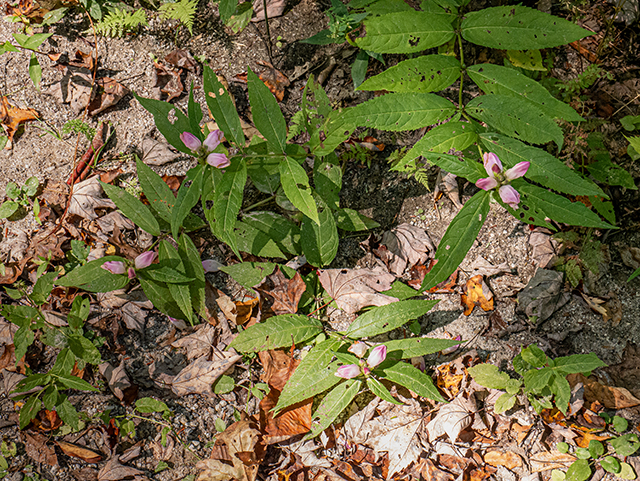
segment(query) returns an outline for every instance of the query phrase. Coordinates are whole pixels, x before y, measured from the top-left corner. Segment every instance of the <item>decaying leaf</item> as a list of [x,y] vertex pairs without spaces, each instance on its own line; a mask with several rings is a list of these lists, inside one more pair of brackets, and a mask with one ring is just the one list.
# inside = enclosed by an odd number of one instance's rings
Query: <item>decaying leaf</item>
[[214,348],[214,341],[216,333],[215,327],[209,324],[203,324],[192,334],[175,341],[171,345],[175,348],[185,348],[186,354],[188,360],[196,359],[204,356],[208,359]]
[[561,469],[566,468],[576,460],[576,457],[571,454],[565,453],[564,454],[557,451],[553,451],[551,452],[540,452],[532,455],[529,459],[531,466],[531,472],[535,473],[542,472],[554,469]]
[[453,174],[440,170],[438,174],[434,191],[434,199],[439,199],[444,193],[450,199],[459,211],[464,205],[460,202],[460,197],[457,176]]
[[172,457],[175,444],[174,439],[172,435],[167,435],[165,445],[162,444],[162,435],[159,433],[154,440],[152,444],[153,454],[155,459],[166,461]]
[[541,322],[547,319],[557,310],[566,304],[571,299],[571,294],[564,291],[563,273],[539,268],[536,272],[535,276],[530,280],[528,285],[518,294],[518,310],[524,312],[527,316],[536,318],[537,322]]
[[[435,266],[436,260],[432,258],[429,262],[429,267],[422,264],[418,264],[412,267],[409,271],[410,279],[407,284],[417,290],[419,290],[426,275]],[[452,293],[456,290],[459,271],[457,268],[449,277],[448,279],[440,283],[428,290],[431,293]]]
[[114,455],[98,473],[98,481],[113,481],[130,480],[139,481],[146,480],[147,478],[143,476],[143,472],[135,468],[121,464],[118,457]]
[[640,268],[640,248],[636,247],[622,246],[620,249],[620,253],[623,263],[634,270]]
[[425,263],[427,259],[432,257],[436,249],[424,229],[406,223],[384,233],[382,238],[381,243],[387,247],[387,259],[383,259],[388,266],[390,271],[397,276],[401,276],[404,272],[406,268]]
[[451,442],[455,443],[461,431],[462,431],[471,425],[476,408],[475,398],[473,394],[461,393],[450,403],[441,406],[437,415],[427,424],[426,429],[431,443],[441,436],[447,434]]
[[62,419],[61,419],[56,411],[52,411],[45,409],[41,409],[37,414],[35,418],[30,422],[30,427],[34,430],[42,432],[46,432],[53,431],[59,428],[63,423]]
[[13,138],[19,127],[25,122],[39,119],[38,114],[34,109],[22,109],[10,104],[6,96],[2,96],[0,99],[0,123],[3,127],[8,138],[6,149],[11,148]]
[[79,183],[74,186],[73,194],[70,201],[69,210],[69,214],[73,214],[89,220],[95,220],[98,216],[94,210],[107,208],[112,209],[116,208],[115,203],[108,198],[103,197],[103,190],[99,182],[99,178],[96,176]]
[[217,293],[216,302],[223,313],[228,320],[238,325],[242,325],[251,319],[254,310],[259,304],[259,297],[249,298],[243,301],[234,301],[225,294],[218,290]]
[[[286,0],[269,0],[266,2],[267,6],[267,14],[269,19],[283,15],[286,5]],[[254,0],[252,5],[256,15],[250,20],[253,22],[257,22],[265,20],[264,4],[262,0]]]
[[476,275],[468,280],[465,286],[465,292],[461,296],[461,303],[465,308],[464,315],[468,316],[472,313],[473,309],[477,306],[481,307],[485,312],[488,311],[493,310],[493,294],[485,282],[482,275]]
[[114,368],[109,362],[105,362],[99,365],[99,372],[107,381],[109,388],[118,399],[123,400],[124,396],[124,391],[132,385],[127,375],[123,358],[118,366]]
[[475,259],[475,260],[470,267],[472,276],[479,275],[486,277],[490,277],[504,273],[510,272],[512,270],[506,261],[498,265],[494,265],[482,257],[480,256]]
[[81,459],[88,463],[98,463],[104,459],[102,455],[92,450],[82,446],[64,441],[60,440],[61,441],[56,441],[56,444],[66,455]]
[[141,146],[143,162],[149,165],[159,166],[176,160],[181,154],[173,149],[164,138],[156,139],[149,135],[144,137]]
[[427,458],[423,458],[419,460],[418,471],[425,480],[434,481],[454,481],[455,477],[454,475],[437,467],[431,459]]
[[56,101],[62,104],[69,103],[71,108],[75,115],[80,114],[90,102],[92,98],[93,86],[93,76],[92,71],[84,67],[64,66],[63,69],[63,78],[58,82],[53,84],[43,93],[53,96]]
[[484,457],[484,461],[488,464],[495,467],[503,466],[512,471],[514,468],[522,466],[522,460],[520,456],[512,451],[507,451],[495,450],[493,451],[488,451]]
[[126,95],[130,93],[129,89],[121,84],[117,81],[108,77],[97,79],[96,83],[97,89],[94,93],[88,109],[88,113],[90,116],[94,116],[110,107],[115,105]]
[[612,325],[615,326],[619,324],[622,319],[622,305],[616,294],[612,292],[609,293],[609,299],[604,299],[597,297],[587,295],[581,292],[583,298],[591,310],[601,315],[605,322],[611,321]]
[[302,295],[306,291],[306,286],[298,271],[292,279],[287,279],[278,266],[274,273],[268,276],[263,284],[257,289],[264,294],[273,300],[271,308],[276,315],[289,314],[294,314],[297,312],[298,304]]
[[373,269],[324,269],[318,270],[318,277],[322,285],[330,296],[335,300],[338,307],[350,315],[367,306],[381,306],[397,302],[397,298],[379,293],[390,289],[395,276],[385,271],[381,268]]
[[[211,458],[199,462],[196,466],[200,471],[196,481],[228,481],[234,479],[238,481],[254,481],[257,475],[258,467],[264,456],[264,447],[261,441],[261,434],[256,425],[250,418],[243,414],[244,418],[228,427],[224,432],[217,436]],[[222,456],[214,457],[217,453]]]
[[180,96],[184,90],[184,87],[181,79],[182,69],[175,70],[159,62],[154,61],[154,68],[152,80],[153,84],[152,96],[160,101],[163,93],[169,97],[165,100],[168,102]]
[[24,431],[26,454],[37,463],[42,463],[54,466],[58,466],[58,460],[55,451],[52,447],[46,445],[47,438],[44,434],[36,433],[30,434]]
[[607,386],[597,381],[588,378],[581,374],[571,374],[566,377],[572,387],[579,383],[583,383],[584,387],[584,399],[589,403],[596,401],[600,402],[608,409],[621,409],[628,408],[640,405],[640,400],[638,399],[626,389],[622,387]]
[[183,68],[188,70],[194,73],[199,76],[200,74],[200,67],[189,51],[182,49],[175,49],[164,57],[164,61],[174,67],[182,69]]
[[223,374],[229,369],[242,357],[234,352],[215,350],[211,362],[205,357],[201,357],[179,372],[172,381],[171,388],[174,393],[179,396],[196,393],[200,394],[213,395],[212,384]]
[[[272,65],[271,63],[263,61],[258,61],[257,63],[265,68],[259,73],[259,78],[262,80],[279,102],[283,100],[286,86],[287,88],[290,84],[289,79]],[[267,6],[268,13],[270,8],[268,4]]]
[[529,237],[529,243],[532,247],[531,257],[535,265],[541,268],[545,268],[553,262],[556,259],[559,242],[551,237],[551,231],[541,227],[536,227]]

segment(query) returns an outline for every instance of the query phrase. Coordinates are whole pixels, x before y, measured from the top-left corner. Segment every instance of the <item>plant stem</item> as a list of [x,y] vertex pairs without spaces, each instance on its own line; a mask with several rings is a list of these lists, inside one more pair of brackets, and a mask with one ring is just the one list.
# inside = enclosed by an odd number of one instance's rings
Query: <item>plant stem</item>
[[458,32],[457,36],[459,48],[461,68],[460,80],[459,91],[459,104],[458,108],[462,110],[463,92],[463,81],[465,72],[464,57],[461,35]]
[[269,25],[269,20],[267,12],[267,0],[263,0],[263,5],[265,18],[265,22],[267,39],[267,48],[269,57],[271,61],[272,62],[273,62],[272,55],[272,48],[270,32]]
[[259,207],[268,203],[272,201],[276,197],[275,194],[268,198],[260,201],[244,209],[243,208],[243,212],[247,212],[255,208]]

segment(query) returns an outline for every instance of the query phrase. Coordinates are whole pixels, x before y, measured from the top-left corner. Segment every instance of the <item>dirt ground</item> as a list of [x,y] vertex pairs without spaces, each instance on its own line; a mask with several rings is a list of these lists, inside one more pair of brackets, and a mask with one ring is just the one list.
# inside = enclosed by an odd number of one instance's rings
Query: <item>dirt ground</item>
[[[640,281],[625,282],[633,270],[621,261],[620,249],[626,246],[640,247],[638,197],[619,189],[614,192],[622,228],[603,237],[611,257],[593,282],[592,296],[617,296],[622,317],[615,323],[592,310],[578,291],[566,287],[568,302],[543,323],[531,323],[518,308],[517,294],[531,281],[537,268],[530,239],[532,228],[516,220],[494,203],[488,219],[462,266],[458,284],[463,286],[479,257],[494,265],[505,264],[504,271],[487,281],[495,297],[495,310],[487,313],[478,308],[464,316],[458,293],[430,295],[441,302],[421,320],[422,332],[430,337],[461,337],[483,357],[505,367],[521,347],[535,342],[552,356],[594,352],[610,366],[629,361],[625,372],[616,371],[611,374],[635,395],[640,397],[640,376],[634,375],[640,365],[638,357],[624,357],[634,345],[640,346]],[[142,321],[142,330],[126,330],[119,338],[121,352],[103,352],[103,358],[116,366],[122,360],[131,380],[140,387],[139,395],[163,399],[176,414],[170,421],[186,444],[177,443],[166,458],[169,468],[156,474],[158,429],[151,422],[139,422],[136,439],[142,451],[128,464],[143,471],[147,478],[159,481],[181,480],[196,474],[195,461],[209,456],[219,420],[231,425],[235,410],[257,412],[256,397],[247,403],[247,395],[240,390],[214,397],[191,395],[178,397],[159,387],[148,371],[150,365],[161,362],[175,373],[188,363],[184,354],[170,347],[172,341],[186,334],[173,327],[166,317],[152,312]],[[193,37],[183,28],[175,42],[175,29],[155,19],[138,34],[121,39],[101,38],[97,45],[99,69],[141,96],[151,97],[152,57],[160,58],[178,47],[208,61],[211,67],[228,79],[241,111],[247,106],[245,85],[232,81],[235,75],[257,67],[257,60],[268,61],[264,23],[252,24],[238,36],[229,36],[218,19],[217,7],[211,6],[195,23]],[[385,158],[393,148],[416,141],[418,136],[400,140],[376,133],[388,145],[384,152],[371,155],[371,168],[355,162],[347,163],[341,195],[343,207],[357,209],[382,224],[379,233],[406,222],[425,229],[436,246],[458,209],[447,196],[435,202],[433,192],[411,179],[390,171]],[[273,43],[273,65],[290,77],[299,77],[290,84],[281,105],[288,119],[297,111],[303,86],[310,72],[319,73],[332,57],[339,60],[325,87],[333,102],[346,104],[364,99],[368,94],[353,92],[348,68],[357,50],[341,46],[320,47],[297,43],[326,27],[325,4],[302,0],[270,23],[271,38],[279,38],[280,47]],[[10,180],[21,184],[32,175],[44,181],[64,182],[71,172],[74,160],[86,150],[84,139],[76,150],[76,136],[68,135],[61,141],[31,123],[15,141],[12,149],[0,151],[0,193]],[[3,392],[0,398],[0,435],[19,444],[18,455],[12,459],[8,480],[21,481],[31,469],[44,479],[64,481],[98,479],[97,472],[104,464],[88,464],[60,455],[58,467],[35,462],[25,449],[25,439],[16,426],[17,408],[8,395],[11,385],[5,371]],[[1,90],[16,106],[36,109],[45,124],[58,130],[75,115],[68,104],[57,104],[52,97],[34,89],[28,75],[28,54],[0,55]],[[94,128],[100,120],[114,123],[116,135],[103,155],[108,162],[140,150],[143,137],[156,134],[152,116],[129,94],[114,107],[87,121]],[[75,36],[87,27],[82,16],[69,16],[53,28],[54,36],[42,48],[68,53],[93,50],[94,37]],[[115,415],[127,410],[105,389],[99,394],[76,394],[70,400],[90,418],[110,408]],[[353,267],[362,263],[366,255],[360,245],[368,235],[342,237],[337,257],[331,267]],[[0,246],[23,233],[29,235],[39,228],[30,215],[17,222],[1,221]],[[570,47],[560,49],[554,66],[566,76],[575,76],[584,63]],[[638,91],[625,91],[610,101],[619,116],[639,113]],[[43,69],[42,92],[63,76],[46,56],[40,56]],[[184,159],[154,169],[161,174],[184,175],[191,163]],[[83,442],[109,457],[97,432],[80,433]],[[201,76],[189,73],[184,84],[194,83],[196,100],[204,104]],[[630,72],[596,88],[596,92],[638,76],[638,64]],[[232,293],[233,287],[224,273],[209,274],[211,281]],[[0,44],[10,39],[16,27],[4,21],[0,25]],[[237,380],[258,375],[239,365],[231,375]],[[474,185],[460,185],[460,201],[465,202],[475,191]],[[224,262],[224,254],[214,246],[208,254]],[[638,186],[640,170],[636,164],[630,169]],[[174,103],[186,111],[185,94]],[[635,30],[621,34],[637,39]],[[134,170],[131,160],[123,167]],[[119,446],[119,453],[132,446]]]

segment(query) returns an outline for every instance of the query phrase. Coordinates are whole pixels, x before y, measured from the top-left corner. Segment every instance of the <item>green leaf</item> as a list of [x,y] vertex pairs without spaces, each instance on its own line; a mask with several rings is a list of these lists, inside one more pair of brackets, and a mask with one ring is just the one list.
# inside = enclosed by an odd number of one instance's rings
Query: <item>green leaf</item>
[[467,369],[477,383],[487,388],[505,390],[507,386],[507,382],[512,378],[505,372],[500,372],[497,366],[487,363],[482,363]]
[[[192,208],[196,205],[201,196],[203,189],[202,184],[204,175],[203,166],[199,165],[189,170],[185,179],[180,186],[175,203],[171,213],[171,231],[174,239],[178,239],[179,230],[190,213]],[[192,181],[190,185],[187,184],[190,179]]]
[[607,365],[599,359],[595,353],[590,353],[588,354],[580,354],[561,357],[555,359],[555,366],[552,368],[564,374],[581,373],[586,373],[594,370],[600,367],[604,367]]
[[616,416],[613,417],[613,422],[612,420],[614,430],[619,433],[621,433],[627,430],[628,426],[628,422],[626,419],[616,415]]
[[526,173],[527,178],[557,191],[574,195],[597,195],[604,196],[602,190],[594,183],[586,179],[545,150],[527,145],[517,140],[495,133],[479,134],[483,145],[488,151],[493,152],[499,157],[506,169],[510,168],[523,161],[530,161],[530,166]]
[[53,410],[57,402],[58,398],[58,391],[54,385],[49,385],[45,390],[41,397],[42,397],[42,401],[46,410]]
[[284,153],[285,149],[287,133],[285,120],[275,98],[263,81],[249,68],[248,73],[247,81],[249,93],[249,99],[254,123],[259,132],[263,135],[270,147],[275,152],[280,152]]
[[616,474],[617,477],[622,479],[629,480],[635,480],[637,477],[637,475],[633,468],[630,464],[625,462],[620,463],[621,467],[620,472]]
[[461,66],[459,61],[454,57],[442,55],[424,55],[416,58],[403,61],[379,74],[366,80],[358,89],[371,91],[382,90],[393,92],[420,92],[425,93],[443,90],[460,77]]
[[548,70],[544,67],[541,52],[537,50],[508,50],[507,53],[508,58],[514,67],[521,68],[532,71],[544,71]]
[[628,115],[620,119],[620,122],[624,129],[628,131],[632,131],[636,129],[636,128],[640,128],[640,115],[632,116],[634,115]]
[[238,0],[220,0],[219,5],[219,12],[222,22],[226,24],[235,12],[238,4]]
[[464,39],[470,42],[487,47],[506,50],[519,50],[548,48],[570,43],[593,34],[566,20],[523,6],[500,6],[487,8],[466,14],[461,25],[461,32]]
[[539,370],[533,370],[529,371],[524,374],[524,380],[525,388],[536,393],[540,393],[544,388],[549,386],[549,383],[554,373],[550,368],[543,368]]
[[[207,105],[216,122],[225,135],[226,139],[236,144],[237,147],[242,148],[245,143],[245,139],[239,117],[234,104],[230,96],[211,68],[205,65],[204,68],[204,77],[203,81]],[[229,0],[235,3],[237,0]],[[235,5],[233,10],[235,11]]]
[[481,178],[486,177],[486,172],[481,163],[477,162],[472,158],[466,157],[460,157],[451,155],[426,152],[421,154],[427,163],[439,166],[440,168],[457,176],[465,178],[471,182],[474,182]]
[[16,362],[22,359],[26,353],[28,348],[34,341],[34,334],[29,326],[22,326],[15,332],[13,342],[15,349]]
[[613,204],[611,201],[607,201],[603,199],[600,195],[589,195],[589,200],[597,213],[604,217],[606,221],[613,225],[617,224],[616,223],[616,217]]
[[588,447],[590,454],[593,459],[597,459],[605,453],[605,448],[602,442],[595,440],[591,440]]
[[245,262],[227,266],[223,266],[219,269],[228,274],[239,284],[248,289],[251,289],[261,283],[265,277],[271,274],[274,270],[275,264],[271,263],[251,262]]
[[266,322],[256,324],[239,333],[229,346],[241,352],[255,352],[289,346],[303,342],[319,334],[322,330],[322,324],[320,321],[300,315],[282,315],[269,318]]
[[40,84],[42,76],[42,69],[38,60],[35,53],[32,53],[30,58],[29,67],[28,72],[29,70],[29,75],[37,91],[40,92]]
[[145,205],[139,200],[125,190],[103,182],[99,182],[107,195],[111,199],[127,218],[128,218],[136,225],[150,234],[156,236],[161,234],[158,222]]
[[[186,279],[184,264],[176,248],[165,240],[161,240],[159,246],[159,266],[154,266],[150,269],[148,268],[147,274],[156,281],[167,282],[167,286],[172,297],[182,312],[181,319],[185,319],[192,323],[192,313],[193,309],[189,284],[196,280],[193,278],[180,284],[162,277],[167,275],[172,278],[176,274],[181,277]],[[160,277],[156,277],[155,273],[155,269],[164,271]]]
[[249,224],[237,220],[234,232],[236,246],[239,251],[243,252],[247,252],[259,257],[284,258],[286,257],[275,242],[265,233]]
[[283,216],[272,212],[264,211],[266,212],[253,212],[243,215],[242,220],[245,224],[248,224],[266,234],[272,240],[273,240],[282,251],[295,255],[301,254],[300,239],[300,228]]
[[158,282],[171,283],[188,283],[193,281],[194,279],[166,265],[153,265],[148,267],[144,271],[144,275]]
[[621,470],[621,465],[619,460],[613,456],[605,456],[600,462],[601,467],[606,471],[615,474],[619,473]]
[[315,201],[313,197],[307,174],[303,167],[295,160],[289,157],[285,157],[279,164],[279,169],[282,186],[286,196],[296,208],[319,225],[320,223],[318,211]]
[[627,282],[630,282],[637,277],[640,276],[640,267],[633,272],[627,280]]
[[37,280],[29,297],[34,303],[38,305],[42,305],[46,303],[49,296],[53,288],[54,282],[58,275],[55,271],[41,275]]
[[340,384],[335,387],[325,396],[312,416],[312,428],[310,433],[304,439],[309,439],[318,435],[331,425],[339,415],[351,402],[356,396],[362,386],[362,381],[359,379],[350,379],[345,382]]
[[225,394],[230,392],[234,389],[236,385],[234,380],[231,376],[223,375],[215,382],[213,386],[213,390],[215,394]]
[[94,344],[88,339],[80,335],[68,336],[68,343],[69,347],[76,357],[83,360],[88,363],[98,365],[101,361],[101,357],[100,353]]
[[335,214],[337,227],[343,230],[354,232],[356,232],[374,229],[380,227],[380,224],[355,210],[346,208],[343,208],[338,210]]
[[240,258],[236,245],[234,231],[238,215],[242,202],[244,189],[247,179],[247,171],[244,159],[237,157],[231,158],[231,165],[225,171],[219,184],[216,186],[213,209],[213,222],[211,226],[212,232],[221,240],[229,245]]
[[299,43],[304,43],[314,45],[326,45],[334,43],[344,43],[344,38],[340,37],[334,37],[330,29],[324,29],[311,37],[299,41]]
[[193,83],[192,81],[189,92],[188,106],[187,111],[191,130],[191,133],[195,135],[202,141],[204,140],[204,136],[200,127],[203,117],[203,113],[200,105],[194,98],[193,92],[194,90]]
[[98,392],[100,391],[87,382],[75,376],[69,375],[59,375],[58,379],[66,388],[79,390],[84,391],[89,391]]
[[556,444],[556,448],[559,452],[564,454],[568,453],[569,449],[569,447],[568,443],[564,442],[559,442]]
[[316,194],[321,197],[326,204],[334,211],[338,209],[340,200],[339,194],[342,187],[342,169],[339,164],[326,161],[321,162],[317,159],[314,164],[314,169],[313,176]]
[[331,362],[334,352],[341,346],[341,340],[329,339],[318,344],[307,353],[283,388],[274,411],[276,415],[285,408],[299,402],[321,393],[337,384],[342,379],[335,375],[338,366],[337,362]]
[[252,2],[243,2],[236,7],[235,13],[231,17],[226,24],[232,31],[234,34],[238,34],[247,27],[251,19],[253,13]]
[[[445,339],[436,339],[424,337],[425,338],[412,338],[387,341],[384,343],[387,348],[387,359],[408,359],[414,357],[419,357],[438,352],[461,343],[461,341]],[[385,295],[391,295],[388,290]],[[413,293],[418,294],[415,289]]]
[[552,119],[536,106],[524,99],[505,95],[490,94],[476,97],[467,104],[465,109],[471,116],[488,124],[505,134],[528,142],[542,144],[553,140],[561,150],[563,143],[563,133],[561,129]]
[[546,88],[534,80],[514,69],[492,64],[477,64],[468,68],[467,72],[471,78],[481,89],[485,94],[496,94],[522,98],[526,100],[552,118],[560,118],[569,121],[580,121],[584,120],[576,111],[567,104],[553,97]]
[[141,413],[148,413],[163,412],[170,411],[169,407],[163,402],[149,397],[139,398],[141,399],[136,400],[135,405],[136,409]]
[[[135,98],[139,101],[142,106],[153,115],[155,125],[170,145],[185,154],[192,155],[192,153],[185,145],[180,138],[180,134],[184,132],[190,132],[198,137],[198,132],[191,132],[191,126],[189,120],[183,112],[176,108],[173,104],[158,100],[141,97],[134,93]],[[168,118],[175,116],[173,124]]]
[[301,239],[300,241],[303,253],[310,264],[317,267],[321,267],[329,264],[336,256],[339,242],[337,228],[333,215],[330,209],[324,205],[320,205],[318,209],[318,215],[319,221],[317,223],[305,215],[302,222],[301,229]]
[[154,307],[166,315],[179,319],[183,317],[183,313],[174,300],[166,284],[154,280],[146,276],[146,269],[139,272],[138,278],[145,294],[149,300],[153,303]]
[[67,317],[68,324],[71,329],[79,331],[83,328],[85,322],[90,312],[90,302],[88,298],[84,298],[81,296],[76,296],[74,300],[70,311]]
[[405,324],[410,320],[416,319],[424,315],[437,304],[438,300],[405,300],[382,306],[373,308],[358,317],[355,321],[351,323],[344,335],[352,339],[359,339],[363,337],[370,337],[390,331]]
[[489,212],[490,197],[489,192],[480,191],[467,201],[450,224],[438,247],[435,257],[438,262],[425,277],[420,288],[420,292],[430,289],[448,278],[460,264],[473,244]]
[[586,166],[590,174],[598,181],[610,185],[618,185],[630,189],[635,190],[637,189],[633,177],[623,168],[611,162],[612,161],[608,158]]
[[11,217],[19,208],[19,204],[14,201],[7,201],[0,205],[0,219]]
[[452,148],[460,152],[476,141],[478,136],[474,129],[472,124],[464,122],[451,121],[433,128],[418,141],[409,151],[403,159],[405,161],[412,160],[419,156],[424,156],[435,153],[444,153],[449,152]]
[[[279,167],[280,159],[272,156],[267,156],[254,159],[247,167],[248,174],[255,187],[261,192],[272,195],[277,191],[280,184],[280,178]],[[261,144],[266,152],[266,141]]]
[[150,205],[158,214],[161,218],[167,222],[171,222],[171,213],[176,201],[174,194],[168,186],[157,173],[156,173],[140,159],[136,157],[137,172],[141,187],[143,192],[149,201]]
[[405,11],[375,17],[371,17],[364,21],[365,37],[356,38],[356,43],[359,48],[372,52],[383,53],[409,53],[418,52],[444,44],[454,37],[454,30],[450,21],[440,16],[435,16],[428,12]]
[[56,285],[67,287],[76,287],[89,292],[108,292],[120,289],[124,287],[130,282],[126,275],[119,275],[113,274],[101,267],[105,262],[112,261],[117,261],[124,262],[123,258],[115,256],[108,256],[89,262],[83,266],[77,267],[63,277],[59,278],[55,281]]
[[367,377],[366,382],[367,386],[373,394],[377,396],[383,400],[393,404],[399,405],[403,405],[403,403],[396,400],[382,383],[373,377]]
[[518,210],[507,207],[514,217],[525,222],[545,226],[549,226],[545,219],[552,219],[556,222],[571,225],[609,229],[616,227],[602,220],[581,202],[572,202],[561,196],[547,190],[526,182],[521,179],[517,179],[511,182],[513,186],[521,195],[520,205]]
[[634,454],[640,447],[640,443],[638,439],[637,435],[630,433],[613,439],[609,441],[616,453],[620,456],[630,456]]
[[50,374],[66,374],[70,373],[76,361],[76,357],[69,348],[63,348],[58,354],[53,368],[51,369]]
[[42,43],[47,39],[53,35],[53,33],[42,33],[29,35],[27,34],[14,33],[13,36],[17,42],[20,46],[26,49],[33,50],[38,50]]
[[551,392],[555,394],[555,406],[564,414],[566,414],[571,396],[571,388],[568,382],[564,376],[556,372],[554,376],[551,379],[549,386]]
[[366,51],[360,50],[357,55],[352,65],[351,70],[351,74],[352,80],[354,84],[354,88],[357,89],[364,81],[366,77],[367,70],[369,62],[369,56]]
[[188,286],[191,296],[191,301],[193,306],[197,312],[204,314],[205,310],[205,273],[202,264],[199,252],[190,237],[183,233],[178,242],[178,252],[184,266],[185,274],[189,277],[194,278],[194,281],[190,282]]
[[420,396],[440,402],[446,402],[434,385],[431,377],[411,365],[404,362],[398,362],[391,365],[382,364],[376,370],[386,379],[412,390]]
[[591,458],[591,455],[588,449],[580,447],[578,447],[577,449],[576,447],[575,455],[578,459],[582,459],[587,460]]
[[511,409],[515,404],[517,397],[515,394],[503,393],[496,401],[494,407],[494,411],[499,414],[503,413]]
[[521,350],[521,355],[523,360],[533,367],[538,368],[545,366],[549,361],[549,359],[543,351],[535,344],[532,344],[525,348]]
[[41,407],[41,403],[40,399],[35,396],[31,396],[25,403],[20,410],[19,419],[19,423],[20,429],[25,429],[31,420],[35,418]]
[[591,470],[588,460],[582,459],[574,462],[568,469],[566,473],[566,481],[585,481],[591,477]]

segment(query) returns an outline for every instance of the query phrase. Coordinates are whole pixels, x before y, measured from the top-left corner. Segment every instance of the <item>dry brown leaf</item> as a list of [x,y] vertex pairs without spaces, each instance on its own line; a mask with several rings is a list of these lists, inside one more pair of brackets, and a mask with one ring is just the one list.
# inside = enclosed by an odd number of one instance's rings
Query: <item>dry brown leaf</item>
[[73,214],[89,220],[95,220],[98,216],[94,209],[103,209],[105,208],[116,209],[115,203],[109,199],[102,196],[103,192],[102,188],[99,182],[99,178],[96,176],[81,182],[74,186],[73,194],[70,201],[69,210],[69,214]]
[[164,138],[157,139],[147,134],[143,139],[140,147],[142,152],[142,159],[145,164],[159,166],[176,160],[181,154],[168,144]]
[[19,127],[25,122],[39,119],[38,114],[34,109],[21,109],[10,104],[6,96],[2,96],[0,99],[0,123],[3,127],[8,138],[6,149],[11,148],[13,138]]
[[561,469],[566,468],[576,460],[575,456],[567,453],[565,454],[556,451],[554,452],[541,452],[531,455],[529,459],[531,466],[531,472],[535,473],[542,472],[554,469]]
[[126,95],[130,93],[129,89],[121,84],[117,81],[108,77],[97,79],[96,84],[97,88],[89,105],[88,112],[89,116],[94,116],[103,111],[115,105]]
[[62,104],[69,103],[71,108],[75,115],[80,114],[91,101],[93,93],[93,76],[92,71],[84,67],[64,66],[63,69],[63,77],[60,81],[53,84],[43,93],[53,96],[56,101]]
[[493,294],[485,282],[482,275],[477,275],[468,280],[465,287],[465,293],[461,294],[461,303],[465,308],[464,315],[468,317],[476,306],[480,306],[485,312],[488,311],[493,310]]
[[257,290],[271,298],[273,301],[271,308],[276,315],[289,314],[296,314],[299,301],[306,289],[306,285],[297,271],[295,275],[292,279],[287,279],[278,266],[273,274],[267,277],[262,285]]
[[556,259],[559,242],[551,237],[551,231],[541,227],[536,227],[529,237],[528,241],[532,248],[531,258],[535,265],[544,269]]
[[30,434],[24,431],[25,441],[25,450],[27,455],[37,463],[42,463],[54,466],[58,466],[58,461],[54,448],[46,446],[47,436],[37,433]]
[[460,433],[465,429],[471,425],[476,409],[475,396],[470,392],[466,398],[467,393],[461,393],[451,402],[440,407],[438,414],[427,424],[426,429],[431,443],[446,433],[451,442],[455,443]]
[[213,395],[212,384],[242,357],[234,352],[224,351],[217,350],[214,350],[213,360],[209,361],[204,356],[198,359],[178,373],[172,381],[171,388],[174,393],[179,396],[196,393],[200,394]]
[[168,95],[167,102],[169,102],[173,99],[179,97],[182,93],[184,89],[181,78],[182,69],[174,70],[159,62],[154,61],[154,66],[155,68],[152,75],[153,89],[152,96],[158,100],[160,100],[163,93]]
[[159,433],[152,444],[153,454],[154,458],[163,461],[167,461],[172,457],[175,444],[175,442],[172,435],[167,435],[166,440],[166,445],[162,446],[162,435]]
[[441,469],[437,467],[433,461],[428,458],[421,458],[418,465],[419,471],[421,475],[425,480],[434,481],[452,481],[456,478],[454,475]]
[[62,450],[64,454],[81,459],[88,463],[98,463],[104,459],[102,455],[94,451],[83,446],[80,446],[76,444],[70,443],[61,440],[56,442],[57,446]]
[[[286,5],[286,0],[269,0],[266,2],[267,6],[267,12],[269,19],[283,15]],[[253,8],[256,16],[251,19],[252,22],[257,22],[265,20],[264,5],[263,0],[253,0]]]
[[30,427],[38,431],[47,432],[55,430],[59,428],[63,423],[62,419],[61,419],[56,411],[50,411],[46,409],[43,409],[38,412],[36,416],[31,422]]
[[472,275],[481,275],[485,277],[490,277],[504,273],[510,272],[511,269],[507,262],[496,265],[491,264],[491,263],[482,257],[477,257],[470,267]]
[[484,457],[484,461],[488,464],[495,467],[499,466],[503,466],[512,471],[514,468],[522,466],[522,460],[520,456],[515,453],[511,451],[500,451],[496,450],[487,452]]
[[622,409],[640,405],[640,400],[631,394],[626,388],[607,386],[597,381],[594,381],[581,374],[568,374],[567,379],[572,387],[581,381],[584,386],[584,399],[589,403],[598,401],[608,409]]
[[[264,447],[261,442],[261,435],[255,424],[243,414],[244,418],[228,427],[224,432],[217,436],[211,459],[201,460],[195,467],[201,471],[196,481],[228,481],[234,479],[238,481],[254,481],[257,475],[258,467],[264,456]],[[220,453],[224,453],[222,457],[213,457]]]
[[394,297],[389,296],[379,293],[390,289],[395,276],[385,271],[381,268],[373,269],[324,269],[318,270],[318,277],[322,285],[330,296],[334,299],[338,307],[349,314],[354,314],[363,308],[369,306],[380,306],[399,301]]
[[175,49],[164,57],[164,61],[172,65],[173,67],[186,69],[196,74],[196,75],[200,75],[200,66],[192,56],[187,50],[179,49]]
[[536,317],[538,323],[546,320],[557,310],[566,304],[571,299],[571,294],[564,291],[564,274],[560,272],[539,268],[534,276],[523,290],[518,295],[518,310],[525,313],[529,317]]
[[[280,103],[283,99],[285,91],[284,89],[290,85],[289,79],[272,65],[271,63],[263,61],[257,61],[257,63],[266,68],[261,72],[259,73],[259,77]],[[267,8],[269,12],[269,4]]]
[[587,432],[583,432],[578,436],[573,439],[578,447],[588,448],[591,441],[593,440],[602,442],[607,440],[611,438],[611,436],[602,435],[598,435],[594,433]]
[[119,461],[118,457],[112,457],[98,473],[98,481],[120,481],[126,479],[133,479],[138,480],[147,479],[146,477],[142,477],[143,472],[135,468],[123,465]]
[[491,477],[498,470],[490,466],[486,466],[477,467],[465,472],[463,475],[463,481],[483,481]]
[[[419,290],[426,275],[434,267],[437,262],[432,258],[429,263],[429,267],[421,264],[418,264],[412,267],[409,271],[410,279],[407,284],[417,290]],[[428,290],[431,293],[452,293],[456,290],[459,271],[457,268],[449,277],[448,279],[440,283]]]
[[623,263],[627,266],[635,270],[640,268],[640,248],[636,247],[622,246],[620,249],[620,253]]
[[171,345],[175,348],[185,348],[188,361],[205,356],[208,359],[211,354],[214,347],[214,342],[216,331],[215,327],[209,324],[203,324],[192,334],[184,337],[175,341]]
[[424,229],[406,223],[384,233],[381,242],[388,249],[387,253],[388,259],[387,263],[389,270],[397,276],[401,276],[406,269],[418,264],[424,264],[430,258],[434,256],[435,248],[428,235]]
[[107,381],[109,388],[118,399],[123,400],[124,396],[124,391],[132,385],[128,377],[125,368],[124,359],[123,357],[118,367],[113,367],[109,362],[105,362],[99,365],[99,372]]
[[437,177],[433,196],[437,201],[444,193],[450,199],[459,211],[464,205],[460,202],[460,197],[457,176],[451,173],[440,170]]

